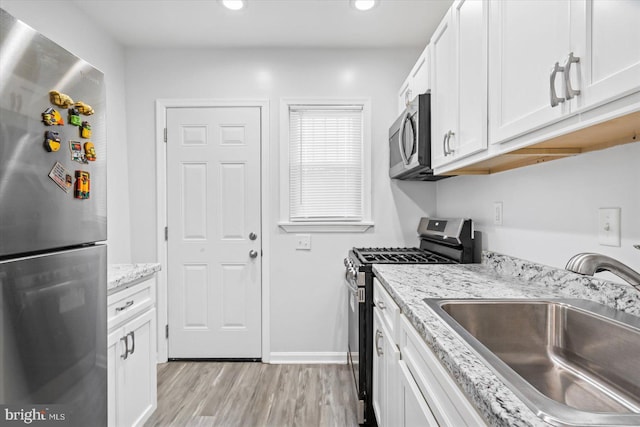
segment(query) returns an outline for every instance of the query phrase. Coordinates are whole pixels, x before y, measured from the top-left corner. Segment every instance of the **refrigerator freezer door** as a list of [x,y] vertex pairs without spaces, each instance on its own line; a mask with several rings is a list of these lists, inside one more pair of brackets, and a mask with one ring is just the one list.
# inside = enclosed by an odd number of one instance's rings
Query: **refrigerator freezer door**
[[58,414],[63,414],[68,426],[106,426],[107,417],[106,290],[106,246],[98,245],[84,248],[0,262],[0,408],[13,412],[34,408],[41,409],[40,405],[47,405]]
[[[12,16],[0,8],[0,257],[65,247],[106,240],[106,154],[105,91],[103,74]],[[80,116],[81,120],[89,122],[91,127],[91,139],[81,137],[80,127],[68,123],[70,112],[65,108],[52,104],[49,92],[54,90],[68,95],[76,102],[83,102],[94,109],[94,115]],[[70,141],[78,141],[82,147],[90,140],[95,148],[96,160],[80,163],[72,160],[73,152],[70,148]],[[88,199],[74,198],[75,171],[85,171],[90,173],[90,193]],[[57,162],[69,173],[72,185],[67,193],[48,176]],[[43,123],[43,111],[51,107],[59,112],[65,124],[48,126]],[[57,151],[46,151],[46,131],[57,132],[61,145]]]

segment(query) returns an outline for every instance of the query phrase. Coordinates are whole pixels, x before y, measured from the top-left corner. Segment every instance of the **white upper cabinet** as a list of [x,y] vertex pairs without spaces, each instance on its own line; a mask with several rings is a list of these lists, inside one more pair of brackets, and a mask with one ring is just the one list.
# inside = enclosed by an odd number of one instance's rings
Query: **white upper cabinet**
[[[640,0],[591,0],[572,3],[572,31],[571,50],[581,61],[574,65],[570,75],[573,88],[582,91],[575,98],[576,108],[586,109],[640,90]],[[572,73],[579,72],[577,76]]]
[[487,149],[487,3],[479,0],[457,0],[453,5],[434,33],[431,40],[432,58],[431,78],[432,90],[432,166],[437,167]]
[[431,52],[429,44],[423,51],[404,82],[398,95],[398,115],[403,112],[410,101],[420,94],[423,94],[430,90],[430,80]]
[[489,139],[491,143],[504,142],[568,116],[638,90],[640,85],[640,33],[637,28],[640,17],[640,1],[634,0],[524,1],[497,1],[490,1],[489,62],[489,104],[490,112]]

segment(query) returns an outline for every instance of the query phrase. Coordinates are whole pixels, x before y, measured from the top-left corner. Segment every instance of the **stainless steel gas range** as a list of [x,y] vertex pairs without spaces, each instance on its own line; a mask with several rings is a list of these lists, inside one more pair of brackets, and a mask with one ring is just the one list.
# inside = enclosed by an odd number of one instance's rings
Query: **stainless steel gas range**
[[475,244],[473,223],[470,219],[450,218],[421,218],[418,228],[420,246],[412,248],[352,248],[344,261],[346,269],[345,282],[348,289],[348,362],[352,370],[358,399],[358,424],[377,426],[372,405],[373,315],[373,264],[447,264],[475,262]]

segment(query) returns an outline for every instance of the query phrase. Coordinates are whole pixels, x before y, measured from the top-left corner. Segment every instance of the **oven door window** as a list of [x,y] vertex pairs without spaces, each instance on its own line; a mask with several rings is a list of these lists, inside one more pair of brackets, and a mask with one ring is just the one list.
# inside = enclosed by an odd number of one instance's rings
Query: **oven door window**
[[417,133],[416,130],[415,115],[410,115],[408,113],[404,120],[401,132],[400,149],[402,159],[405,165],[409,165],[412,157],[416,152],[417,143],[416,138]]

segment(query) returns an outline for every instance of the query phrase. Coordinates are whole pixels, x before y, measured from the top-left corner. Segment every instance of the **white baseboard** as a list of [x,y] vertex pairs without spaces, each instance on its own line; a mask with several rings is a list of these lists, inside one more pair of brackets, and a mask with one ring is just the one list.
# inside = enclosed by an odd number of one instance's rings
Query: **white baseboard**
[[347,364],[347,352],[270,352],[270,359],[268,363],[273,364]]

